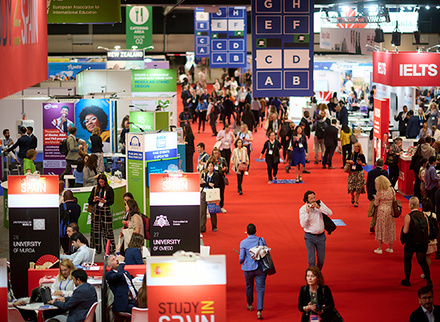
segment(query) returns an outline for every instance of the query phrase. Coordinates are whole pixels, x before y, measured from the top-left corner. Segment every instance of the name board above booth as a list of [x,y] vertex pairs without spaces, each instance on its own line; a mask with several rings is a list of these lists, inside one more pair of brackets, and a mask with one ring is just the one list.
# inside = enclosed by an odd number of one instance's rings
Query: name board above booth
[[59,1],[47,0],[47,23],[113,23],[122,22],[121,13],[121,4],[119,0],[64,0],[60,3]]
[[440,53],[424,52],[373,52],[373,82],[391,86],[440,86]]

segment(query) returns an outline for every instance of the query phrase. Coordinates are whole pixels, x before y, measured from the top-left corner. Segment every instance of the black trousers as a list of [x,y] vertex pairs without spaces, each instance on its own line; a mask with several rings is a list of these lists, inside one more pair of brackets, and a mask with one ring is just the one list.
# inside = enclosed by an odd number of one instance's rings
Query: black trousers
[[266,155],[266,162],[267,166],[268,176],[269,181],[272,181],[274,177],[277,177],[278,167],[278,162],[274,162],[273,157],[274,156]]
[[325,151],[322,163],[324,167],[325,165],[326,167],[327,163],[330,168],[332,165],[332,159],[334,152],[336,148],[336,146],[325,146]]
[[213,133],[215,135],[219,134],[218,133],[216,129],[216,121],[217,117],[214,113],[210,114],[209,118],[210,118],[209,122]]
[[227,164],[228,168],[227,173],[229,173],[229,169],[231,156],[231,149],[229,148],[227,149],[225,149],[221,150],[221,156],[226,159]]
[[242,185],[243,181],[244,171],[239,171],[238,169],[236,173],[237,175],[237,184],[238,192],[242,191]]
[[220,202],[219,204],[222,209],[224,205],[224,198],[225,188],[224,179],[224,175],[221,175],[219,180],[220,198]]
[[389,166],[389,178],[391,183],[391,187],[394,188],[397,181],[398,181],[399,173],[399,169],[398,164],[394,164]]
[[420,179],[418,175],[418,171],[414,171],[415,175],[414,192],[414,196],[418,197],[420,201],[421,197],[421,192],[420,187],[421,183]]
[[202,111],[200,112],[199,113],[199,119],[198,130],[199,132],[202,124],[203,127],[203,132],[205,129],[206,115],[207,111]]
[[427,283],[431,283],[430,270],[426,260],[427,245],[423,246],[416,246],[406,243],[404,247],[404,263],[405,279],[409,281],[411,273],[412,267],[412,259],[415,252],[416,254],[417,261],[421,268],[426,279]]
[[347,144],[342,146],[342,158],[343,166],[345,166],[346,161],[352,152],[352,146],[351,144]]

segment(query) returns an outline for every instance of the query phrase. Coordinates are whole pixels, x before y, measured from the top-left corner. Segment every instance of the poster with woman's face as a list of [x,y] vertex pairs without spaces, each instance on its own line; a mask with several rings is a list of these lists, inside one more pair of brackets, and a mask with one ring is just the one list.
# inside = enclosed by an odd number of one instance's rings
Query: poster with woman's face
[[111,104],[109,100],[105,99],[81,99],[75,105],[75,125],[77,129],[77,138],[85,140],[89,146],[88,150],[90,154],[91,143],[90,137],[95,128],[99,128],[99,134],[103,143],[103,152],[111,152],[111,122],[110,114]]

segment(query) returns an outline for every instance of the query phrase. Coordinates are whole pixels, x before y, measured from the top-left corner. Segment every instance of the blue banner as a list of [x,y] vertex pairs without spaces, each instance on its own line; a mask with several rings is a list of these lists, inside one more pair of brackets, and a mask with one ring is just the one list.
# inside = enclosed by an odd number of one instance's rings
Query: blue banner
[[177,149],[167,149],[163,150],[149,151],[145,152],[145,160],[147,161],[164,159],[173,158],[177,157]]
[[195,8],[194,13],[194,20],[195,42],[195,57],[196,59],[200,58],[209,57],[210,53],[210,14],[205,12],[204,13],[204,8]]
[[85,63],[79,62],[49,62],[48,65],[48,79],[69,80],[75,80],[78,73],[83,70],[90,69],[106,69],[106,62],[83,62]]
[[220,7],[218,13],[211,13],[211,29],[210,38],[211,42],[210,61],[210,68],[247,68],[247,28],[246,24],[247,20],[246,9],[245,7]]
[[252,52],[253,74],[253,97],[266,97],[313,96],[313,65],[314,44],[313,21],[314,0],[252,0],[252,20],[254,28],[252,35],[253,48]]

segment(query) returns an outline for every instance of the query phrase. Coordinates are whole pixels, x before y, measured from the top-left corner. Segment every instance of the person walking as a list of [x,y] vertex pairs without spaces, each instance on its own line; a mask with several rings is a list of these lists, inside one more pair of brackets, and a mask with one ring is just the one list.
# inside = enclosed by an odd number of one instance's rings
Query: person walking
[[79,152],[81,148],[78,142],[77,141],[76,134],[77,130],[76,127],[72,127],[70,128],[69,129],[69,135],[67,138],[67,146],[68,152],[66,156],[66,167],[63,173],[61,174],[60,179],[62,180],[64,179],[64,175],[69,174],[70,174],[72,167],[70,166],[75,165],[77,165],[77,161],[79,157]]
[[243,178],[244,174],[247,170],[248,164],[249,164],[249,160],[246,148],[243,147],[243,139],[237,139],[235,144],[236,148],[234,150],[232,154],[231,163],[231,168],[237,175],[237,192],[241,195],[243,194],[242,189]]
[[338,130],[335,126],[337,122],[336,118],[332,120],[332,125],[328,126],[325,130],[324,140],[325,150],[325,151],[322,163],[323,168],[327,168],[327,164],[328,165],[328,169],[335,169],[332,165],[332,161],[333,155],[338,143]]
[[303,129],[301,126],[297,126],[293,132],[292,139],[292,151],[291,164],[295,169],[296,179],[296,183],[301,183],[303,181],[301,176],[304,170],[306,159],[308,156],[308,149],[306,136],[303,133]]
[[280,150],[282,147],[278,140],[275,139],[275,134],[273,131],[269,133],[269,140],[266,141],[261,152],[259,159],[261,160],[265,153],[265,160],[267,165],[268,179],[269,179],[268,184],[271,184],[273,180],[277,180],[278,166],[280,158]]
[[202,130],[204,134],[205,129],[205,125],[207,113],[208,105],[204,100],[203,97],[200,97],[199,102],[197,106],[196,111],[197,111],[199,116],[198,133],[200,133],[200,129],[202,125]]
[[184,134],[185,150],[186,156],[185,160],[186,164],[186,172],[192,172],[194,171],[193,162],[193,156],[195,152],[194,141],[194,136],[190,125],[186,124],[184,127]]
[[210,124],[213,135],[213,136],[217,136],[218,133],[216,128],[216,124],[218,116],[218,107],[216,107],[216,104],[218,103],[215,103],[213,97],[209,97],[208,101],[207,116],[207,121],[209,118],[209,124]]
[[19,149],[18,156],[21,168],[20,173],[20,174],[24,174],[23,171],[24,160],[26,157],[27,152],[30,148],[32,139],[26,134],[26,127],[21,127],[20,129],[21,137],[17,140],[15,144],[11,145],[6,151],[6,153],[8,153],[19,147]]
[[242,264],[241,268],[244,272],[246,287],[247,308],[249,311],[253,311],[254,293],[254,282],[256,286],[257,298],[257,319],[263,319],[262,315],[265,290],[265,283],[267,275],[262,269],[257,261],[251,258],[249,250],[254,247],[263,246],[267,246],[263,237],[256,237],[256,227],[253,223],[249,223],[246,230],[248,237],[240,242],[239,264]]
[[89,205],[93,205],[93,208],[91,216],[91,248],[95,248],[98,255],[102,252],[102,237],[104,240],[104,246],[107,240],[110,240],[112,251],[115,247],[115,244],[112,225],[113,219],[110,209],[110,207],[114,202],[114,191],[108,184],[107,178],[105,174],[99,174],[97,180],[97,185],[93,187],[88,200]]
[[[206,191],[209,189],[220,188],[220,182],[223,178],[219,174],[214,168],[214,162],[211,160],[209,160],[205,168],[201,173],[200,183],[200,187],[202,188],[201,194],[200,215],[200,227],[201,233],[206,233],[207,212]],[[213,232],[217,232],[217,213],[210,213],[212,230]]]
[[391,183],[385,176],[381,175],[375,179],[376,194],[374,203],[377,208],[377,212],[376,231],[375,240],[378,241],[378,248],[373,251],[377,254],[382,254],[382,243],[389,244],[389,246],[385,251],[389,253],[393,253],[393,243],[396,239],[396,234],[395,223],[393,215],[393,203],[396,198],[394,189],[391,187]]
[[432,287],[432,282],[430,274],[430,269],[426,261],[426,257],[429,241],[428,231],[429,225],[428,220],[424,214],[418,210],[419,198],[412,196],[409,201],[409,207],[411,212],[404,217],[404,225],[402,231],[401,241],[404,242],[404,264],[405,278],[401,281],[401,285],[406,286],[411,286],[410,279],[412,267],[412,260],[414,253],[416,253],[417,261],[421,268],[426,279],[427,285]]
[[[305,233],[304,238],[306,246],[308,259],[308,266],[316,266],[321,269],[323,268],[325,257],[325,250],[326,234],[325,236],[323,214],[330,216],[334,213],[321,201],[316,199],[315,192],[309,190],[304,193],[303,201],[306,203],[300,208],[299,213],[300,224]],[[316,257],[315,254],[315,248],[316,250]]]
[[[375,196],[377,191],[376,188],[375,179],[380,176],[383,175],[383,176],[388,177],[388,173],[387,171],[383,169],[384,161],[381,159],[377,159],[375,165],[376,167],[368,172],[367,177],[367,182],[366,186],[367,190],[367,195],[368,199],[370,202],[370,207],[373,207],[374,205]],[[377,219],[377,211],[375,211],[373,215],[372,213],[370,224],[370,232],[374,233]]]
[[220,205],[222,214],[227,212],[225,208],[224,207],[224,195],[226,183],[225,184],[226,177],[225,179],[225,174],[228,169],[228,164],[225,158],[221,156],[221,155],[220,151],[216,148],[214,148],[212,152],[212,156],[211,157],[208,161],[213,161],[214,166],[214,170],[219,173],[219,182],[218,186],[220,189]]
[[[228,165],[230,164],[231,154],[231,148],[235,140],[235,137],[233,133],[230,128],[230,124],[226,123],[223,130],[219,131],[217,137],[217,141],[221,142],[220,143],[219,149],[221,153],[222,157],[224,157]],[[226,174],[230,173],[227,169]]]
[[351,194],[351,203],[354,204],[354,208],[359,206],[359,195],[365,193],[365,180],[364,175],[363,168],[366,164],[366,160],[362,150],[361,144],[358,142],[354,144],[354,151],[346,162],[352,165],[348,177],[348,182],[347,189],[349,194]]
[[402,138],[399,137],[395,139],[389,150],[389,155],[393,156],[393,162],[388,162],[390,182],[391,182],[391,187],[394,188],[399,176],[399,161],[400,155],[404,154],[403,153],[402,144],[403,141]]
[[245,171],[245,175],[248,175],[248,173],[250,165],[250,155],[252,150],[252,146],[253,138],[252,131],[249,129],[247,124],[242,124],[240,131],[237,136],[237,138],[240,138],[243,142],[243,146],[246,148],[249,162],[247,166],[247,170]]
[[437,161],[435,156],[430,156],[426,168],[424,179],[425,179],[425,189],[428,197],[431,201],[434,205],[435,203],[435,194],[438,189],[439,181],[439,179],[435,168]]
[[348,127],[347,123],[343,123],[341,129],[340,136],[339,140],[341,141],[342,153],[342,167],[340,168],[344,168],[345,163],[346,165],[346,160],[348,159],[352,152],[352,145],[351,140],[350,138],[353,133],[349,126]]
[[[319,113],[315,122],[313,125],[312,130],[313,131],[315,131],[314,138],[315,164],[318,164],[322,159],[324,155],[325,151],[325,146],[324,142],[325,130],[327,126],[327,123],[323,120],[321,115]],[[319,160],[319,153],[321,150],[321,160]]]

